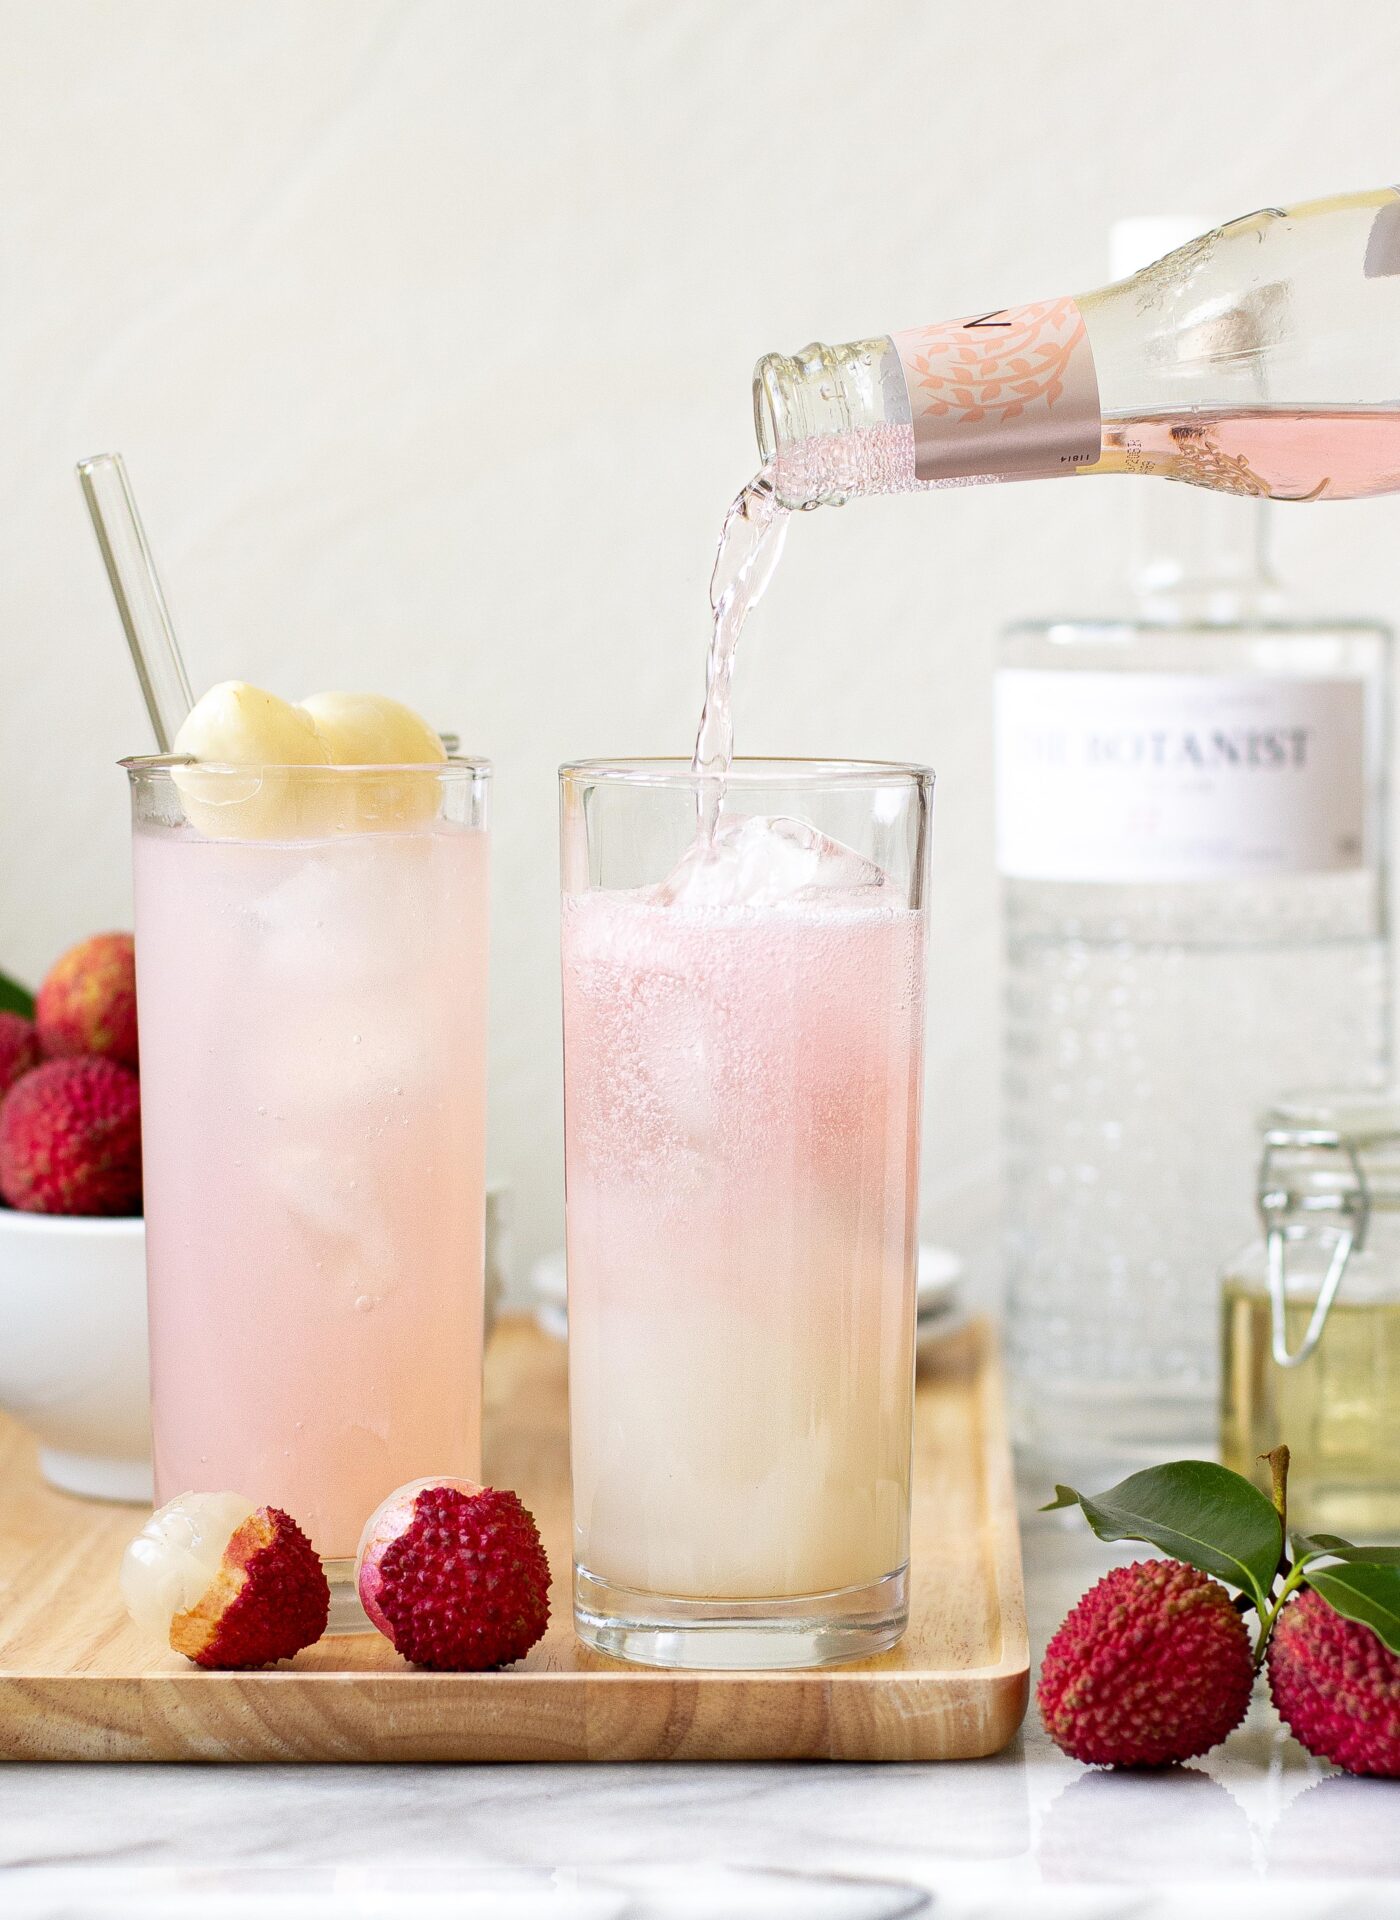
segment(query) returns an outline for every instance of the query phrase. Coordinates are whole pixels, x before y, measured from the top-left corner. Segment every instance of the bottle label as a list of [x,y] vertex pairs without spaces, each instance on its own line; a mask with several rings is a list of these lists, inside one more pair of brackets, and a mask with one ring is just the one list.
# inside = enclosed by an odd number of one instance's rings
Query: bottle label
[[1027,478],[1059,474],[1096,463],[1101,453],[1101,412],[1092,348],[1076,301],[1066,298],[999,310],[896,333],[891,337],[902,362],[914,434],[916,480],[935,481],[972,477]]
[[1037,880],[1103,882],[1167,881],[1357,869],[1368,863],[1367,702],[1362,680],[1010,668],[996,675],[997,861],[1004,875]]

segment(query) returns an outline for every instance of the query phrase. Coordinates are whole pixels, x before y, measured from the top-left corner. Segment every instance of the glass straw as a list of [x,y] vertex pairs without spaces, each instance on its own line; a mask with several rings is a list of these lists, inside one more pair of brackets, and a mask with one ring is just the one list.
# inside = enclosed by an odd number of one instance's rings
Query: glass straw
[[77,470],[160,752],[171,754],[176,734],[195,701],[150,550],[120,454],[110,453],[79,461]]

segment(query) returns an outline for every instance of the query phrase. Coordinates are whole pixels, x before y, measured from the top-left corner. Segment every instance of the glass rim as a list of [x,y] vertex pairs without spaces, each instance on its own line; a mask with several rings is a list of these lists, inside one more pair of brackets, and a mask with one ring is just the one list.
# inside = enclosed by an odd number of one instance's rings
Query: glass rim
[[[894,761],[795,757],[735,756],[726,783],[729,787],[843,787],[858,788],[911,786],[926,789],[936,783],[935,770],[919,763]],[[557,769],[560,784],[606,781],[646,788],[691,790],[711,776],[696,773],[689,758],[681,756],[644,756],[640,757],[583,759],[564,763]]]
[[172,777],[174,773],[187,768],[218,776],[241,776],[284,773],[317,778],[376,775],[430,775],[440,779],[451,774],[485,780],[492,776],[492,764],[488,759],[453,754],[440,761],[405,763],[370,763],[346,765],[326,765],[268,762],[229,763],[197,760],[190,755],[154,755],[124,757],[116,763],[132,777]]

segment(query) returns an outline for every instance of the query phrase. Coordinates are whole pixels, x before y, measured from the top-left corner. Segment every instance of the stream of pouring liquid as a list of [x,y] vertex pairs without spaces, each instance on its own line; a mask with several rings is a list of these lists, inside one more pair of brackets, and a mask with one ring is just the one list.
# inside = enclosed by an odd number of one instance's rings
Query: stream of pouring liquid
[[739,493],[724,518],[710,585],[712,629],[707,659],[706,693],[691,764],[697,783],[698,832],[704,841],[712,841],[718,821],[733,753],[732,678],[738,641],[749,614],[758,603],[774,573],[784,545],[789,513],[776,502],[772,467],[765,467]]

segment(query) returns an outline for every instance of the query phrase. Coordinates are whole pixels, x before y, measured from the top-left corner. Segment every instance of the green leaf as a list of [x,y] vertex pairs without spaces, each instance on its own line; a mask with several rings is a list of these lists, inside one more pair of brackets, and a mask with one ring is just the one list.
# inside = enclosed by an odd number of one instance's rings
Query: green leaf
[[33,994],[19,982],[0,972],[0,1011],[13,1011],[28,1019],[33,1019],[35,1002]]
[[1294,1533],[1293,1538],[1294,1553],[1299,1561],[1308,1561],[1315,1557],[1329,1556],[1347,1563],[1363,1563],[1380,1566],[1400,1567],[1400,1545],[1357,1545],[1335,1535]]
[[1391,1651],[1400,1654],[1400,1566],[1358,1562],[1308,1570],[1305,1580],[1342,1616],[1370,1627]]
[[1283,1543],[1282,1522],[1268,1498],[1248,1480],[1215,1463],[1198,1461],[1179,1461],[1136,1473],[1101,1495],[1085,1496],[1068,1487],[1057,1486],[1057,1498],[1042,1511],[1079,1504],[1098,1537],[1106,1541],[1142,1540],[1245,1592],[1260,1608],[1265,1604],[1277,1570]]

